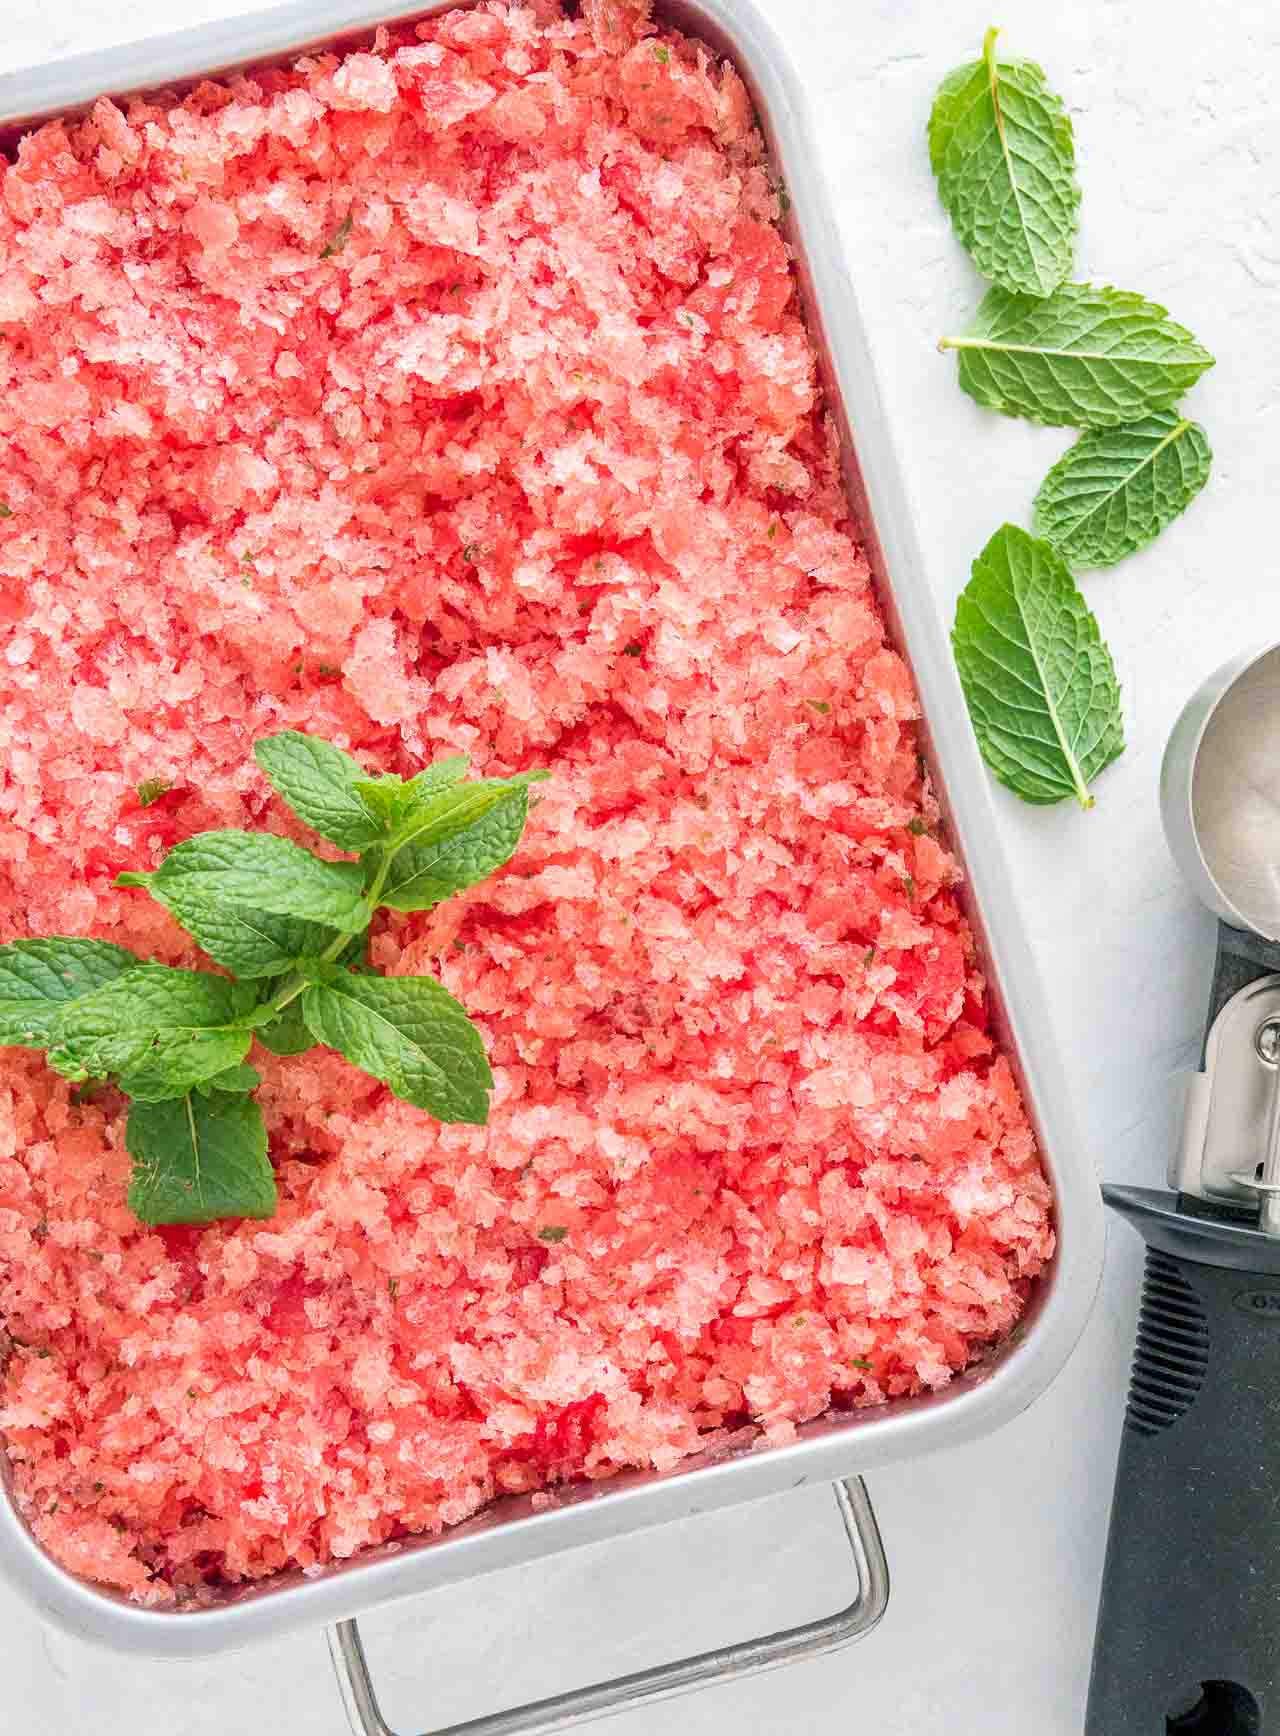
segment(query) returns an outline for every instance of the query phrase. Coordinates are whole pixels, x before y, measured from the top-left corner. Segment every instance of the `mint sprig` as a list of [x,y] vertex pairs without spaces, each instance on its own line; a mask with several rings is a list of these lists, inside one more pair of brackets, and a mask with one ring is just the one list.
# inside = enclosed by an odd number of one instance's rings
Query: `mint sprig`
[[369,922],[376,909],[421,910],[487,877],[513,855],[527,818],[529,784],[547,773],[468,781],[465,755],[441,760],[408,779],[372,773],[333,744],[290,730],[256,743],[257,762],[298,817],[359,860],[331,862],[279,836],[226,830],[204,833],[175,846],[154,871],[121,874],[116,884],[147,889],[231,976],[152,963],[110,943],[73,937],[22,940],[0,947],[0,1044],[45,1049],[50,1065],[73,1081],[110,1080],[130,1099],[125,1141],[135,1163],[129,1206],[146,1223],[207,1223],[224,1217],[269,1217],[276,1208],[276,1190],[261,1110],[251,1098],[262,1077],[245,1061],[255,1037],[282,1057],[325,1043],[439,1121],[485,1124],[493,1081],[480,1034],[457,1001],[431,976],[382,978],[368,961]]

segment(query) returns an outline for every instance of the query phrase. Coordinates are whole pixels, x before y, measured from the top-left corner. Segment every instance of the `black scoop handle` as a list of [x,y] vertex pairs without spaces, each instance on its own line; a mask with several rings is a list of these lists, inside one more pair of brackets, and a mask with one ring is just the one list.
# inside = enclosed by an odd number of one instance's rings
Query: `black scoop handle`
[[1115,1485],[1085,1736],[1280,1736],[1280,1249],[1253,1227],[1181,1214],[1176,1197],[1148,1190],[1112,1188],[1106,1198],[1144,1233],[1148,1250],[1133,1368]]

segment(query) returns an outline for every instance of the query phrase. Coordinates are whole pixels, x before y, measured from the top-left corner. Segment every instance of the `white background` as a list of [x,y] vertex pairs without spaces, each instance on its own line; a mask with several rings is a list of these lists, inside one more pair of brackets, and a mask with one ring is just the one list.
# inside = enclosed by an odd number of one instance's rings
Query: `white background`
[[[1046,976],[1056,1043],[1100,1171],[1110,1178],[1157,1182],[1179,1119],[1176,1072],[1192,1062],[1212,954],[1212,925],[1178,883],[1162,842],[1155,793],[1161,745],[1182,701],[1204,674],[1245,645],[1280,637],[1273,510],[1280,357],[1280,120],[1271,98],[1280,68],[1280,15],[1267,0],[1083,0],[1066,7],[1006,0],[1004,51],[1040,59],[1074,115],[1084,196],[1077,274],[1133,288],[1167,304],[1220,358],[1188,402],[1211,435],[1216,467],[1206,495],[1153,549],[1085,582],[1123,679],[1130,748],[1102,781],[1093,813],[999,806],[1020,909]],[[872,1638],[844,1655],[619,1720],[615,1736],[1075,1736],[1080,1731],[1107,1512],[1133,1325],[1139,1246],[1129,1229],[1115,1227],[1099,1305],[1078,1354],[1046,1398],[997,1437],[871,1479],[895,1577],[890,1613]],[[762,0],[803,75],[938,607],[948,617],[973,555],[1003,519],[1025,522],[1033,490],[1069,436],[982,414],[960,393],[934,339],[966,319],[981,289],[937,206],[924,147],[924,123],[938,78],[977,51],[989,12],[966,0]],[[419,1601],[369,1625],[393,1720],[414,1731],[836,1605],[846,1588],[824,1493],[807,1491]],[[119,1660],[47,1630],[0,1588],[1,1724],[26,1736],[341,1735],[343,1724],[318,1633],[197,1667]],[[223,0],[0,0],[0,70],[248,9]]]

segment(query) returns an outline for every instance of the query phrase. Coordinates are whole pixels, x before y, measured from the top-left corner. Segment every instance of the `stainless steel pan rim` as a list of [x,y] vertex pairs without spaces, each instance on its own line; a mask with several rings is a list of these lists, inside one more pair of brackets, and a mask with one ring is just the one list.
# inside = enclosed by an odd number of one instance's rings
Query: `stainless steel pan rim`
[[[791,195],[790,229],[812,332],[824,355],[833,411],[858,430],[857,455],[842,424],[847,477],[894,640],[912,666],[926,721],[926,749],[971,889],[968,905],[997,996],[999,1013],[1055,1189],[1059,1252],[1028,1313],[1022,1335],[938,1394],[804,1426],[797,1441],[659,1475],[632,1474],[605,1485],[566,1490],[553,1508],[534,1513],[525,1499],[510,1500],[437,1539],[382,1550],[313,1578],[284,1576],[205,1610],[152,1612],[73,1577],[44,1554],[18,1513],[10,1482],[0,1505],[0,1569],[44,1616],[87,1638],[142,1654],[198,1657],[313,1624],[342,1622],[377,1605],[557,1551],[805,1484],[832,1480],[986,1434],[1025,1408],[1055,1378],[1084,1326],[1100,1276],[1103,1236],[1100,1200],[1052,1039],[1042,987],[1021,928],[999,838],[995,793],[978,758],[942,624],[925,578],[904,488],[848,271],[815,157],[803,92],[756,0],[658,0],[662,17],[731,56],[751,90],[773,156]],[[204,74],[257,63],[393,22],[433,15],[460,0],[295,0],[270,10],[0,78],[0,140],[41,118],[85,108],[97,96],[181,84]]]

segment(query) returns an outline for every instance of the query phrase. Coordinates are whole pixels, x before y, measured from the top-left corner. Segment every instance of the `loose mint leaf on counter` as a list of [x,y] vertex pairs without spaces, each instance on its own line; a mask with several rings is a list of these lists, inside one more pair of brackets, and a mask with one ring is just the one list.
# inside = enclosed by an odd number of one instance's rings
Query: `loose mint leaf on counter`
[[267,1137],[261,1109],[247,1096],[218,1092],[208,1098],[196,1095],[158,1103],[134,1103],[129,1110],[124,1140],[135,1165],[127,1202],[137,1217],[147,1224],[205,1224],[227,1217],[268,1218],[277,1210],[276,1179],[267,1155]]
[[1025,801],[1049,805],[1072,795],[1086,808],[1094,805],[1089,783],[1124,750],[1118,682],[1097,625],[1060,556],[1048,545],[1009,523],[994,534],[972,567],[972,577],[958,601],[952,640],[957,665],[980,751],[996,777]]
[[459,1003],[433,977],[366,977],[336,974],[328,981],[311,983],[303,997],[304,1018],[314,1037],[390,1087],[397,1097],[428,1111],[441,1121],[483,1125],[488,1119],[488,1094],[494,1084],[480,1034]]
[[279,795],[308,827],[345,849],[357,852],[384,838],[388,828],[361,798],[356,787],[371,775],[355,759],[328,741],[291,729],[258,741],[253,748],[256,760]]
[[1130,292],[1070,282],[1043,299],[994,287],[985,296],[972,327],[961,336],[944,338],[939,347],[958,351],[960,386],[980,404],[1007,414],[1050,424],[1094,428],[1116,426],[1171,406],[1214,362],[1214,358],[1160,306]]
[[994,28],[987,32],[981,59],[951,73],[938,90],[929,122],[930,156],[940,195],[956,234],[984,276],[1008,290],[1045,297],[1071,273],[1079,200],[1071,120],[1037,64],[1026,60],[996,61]]
[[56,1038],[62,1015],[75,1001],[140,965],[137,956],[123,947],[97,940],[67,936],[19,940],[0,947],[0,1046],[44,1047]]
[[364,875],[360,864],[325,862],[294,843],[272,834],[226,830],[206,832],[177,845],[151,875],[119,877],[131,884],[144,883],[160,899],[201,897],[346,929],[365,926],[369,914],[361,896]]
[[1084,567],[1109,566],[1149,543],[1189,505],[1208,479],[1212,454],[1203,428],[1172,410],[1163,410],[1134,423],[1084,434],[1048,473],[1035,499],[1034,528],[1066,559]]

